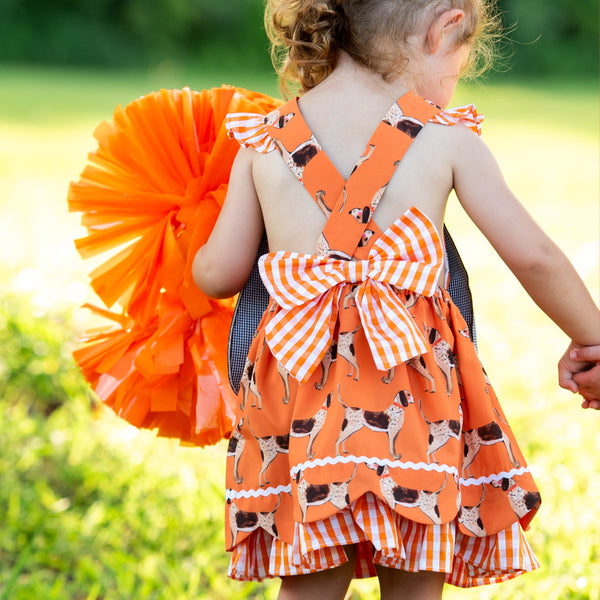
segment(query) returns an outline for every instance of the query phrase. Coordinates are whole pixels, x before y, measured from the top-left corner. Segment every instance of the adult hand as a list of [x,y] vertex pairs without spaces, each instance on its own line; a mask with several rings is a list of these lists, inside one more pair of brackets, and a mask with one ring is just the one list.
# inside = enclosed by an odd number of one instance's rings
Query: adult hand
[[582,406],[588,408],[600,409],[600,345],[572,349],[570,356],[571,359],[583,365],[592,363],[592,367],[575,373],[572,378],[578,387],[578,391],[584,399]]

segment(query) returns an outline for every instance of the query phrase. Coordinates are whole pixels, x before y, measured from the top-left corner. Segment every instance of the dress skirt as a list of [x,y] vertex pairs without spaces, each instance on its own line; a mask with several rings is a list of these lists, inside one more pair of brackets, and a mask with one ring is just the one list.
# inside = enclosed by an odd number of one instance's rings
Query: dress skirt
[[266,343],[265,325],[278,306],[272,301],[257,330],[243,371],[234,431],[228,447],[226,507],[226,547],[233,552],[229,575],[237,580],[259,580],[268,577],[310,573],[339,566],[347,560],[343,546],[357,545],[356,577],[373,577],[375,564],[404,570],[445,572],[447,583],[467,587],[499,582],[536,568],[538,563],[523,534],[541,504],[540,495],[492,387],[482,367],[463,318],[445,290],[438,288],[432,298],[396,290],[432,349],[387,371],[377,371],[353,301],[353,285],[347,282],[340,297],[338,324],[326,355],[306,383],[300,384],[277,362]]

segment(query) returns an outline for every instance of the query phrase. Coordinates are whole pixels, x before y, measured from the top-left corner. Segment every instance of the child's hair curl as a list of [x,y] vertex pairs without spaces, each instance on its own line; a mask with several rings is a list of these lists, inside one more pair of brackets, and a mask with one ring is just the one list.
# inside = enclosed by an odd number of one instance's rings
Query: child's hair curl
[[[495,50],[501,29],[493,0],[266,0],[265,25],[271,42],[273,63],[280,76],[284,91],[288,89],[287,82],[298,82],[303,93],[314,87],[332,72],[340,51],[344,51],[360,64],[378,73],[387,81],[391,81],[402,73],[409,61],[409,38],[426,19],[432,20],[444,10],[455,8],[463,10],[465,15],[460,27],[457,44],[468,43],[473,45],[468,66],[462,75],[471,77],[482,74],[491,66],[496,54]],[[406,47],[403,55],[398,48],[402,43]]]

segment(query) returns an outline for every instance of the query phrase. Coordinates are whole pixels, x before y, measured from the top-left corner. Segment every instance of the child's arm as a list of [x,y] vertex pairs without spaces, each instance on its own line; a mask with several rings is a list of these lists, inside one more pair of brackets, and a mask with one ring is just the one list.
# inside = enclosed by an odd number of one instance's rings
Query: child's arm
[[234,295],[241,290],[250,275],[264,229],[262,215],[252,176],[252,167],[255,150],[240,149],[232,166],[227,196],[216,223],[207,243],[200,248],[193,261],[192,272],[195,283],[207,295],[216,298],[226,298]]
[[470,217],[486,237],[535,302],[573,341],[576,346],[600,345],[600,313],[581,279],[564,254],[540,228],[508,188],[494,158],[488,148],[480,139],[465,128],[453,127],[457,147],[452,147],[452,157],[455,189],[461,203]]

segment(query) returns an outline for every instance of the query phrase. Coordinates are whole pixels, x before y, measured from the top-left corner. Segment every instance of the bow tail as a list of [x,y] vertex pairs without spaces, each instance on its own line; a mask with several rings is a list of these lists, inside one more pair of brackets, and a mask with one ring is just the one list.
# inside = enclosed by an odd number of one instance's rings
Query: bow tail
[[387,370],[416,356],[421,355],[429,351],[430,347],[405,305],[392,290],[390,286],[373,280],[366,280],[359,288],[356,298],[358,308],[365,335],[370,347],[374,362],[378,370]]
[[265,328],[266,338],[267,343],[274,357],[301,383],[305,383],[310,377],[323,358],[330,344],[338,317],[338,305],[340,294],[340,289],[331,289],[319,297],[301,305],[288,309],[280,308],[270,320]]

